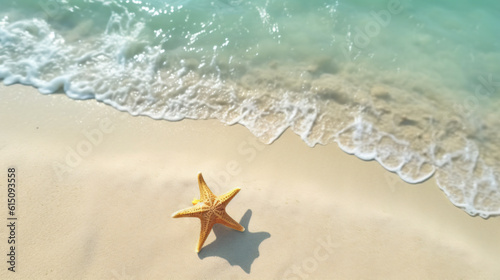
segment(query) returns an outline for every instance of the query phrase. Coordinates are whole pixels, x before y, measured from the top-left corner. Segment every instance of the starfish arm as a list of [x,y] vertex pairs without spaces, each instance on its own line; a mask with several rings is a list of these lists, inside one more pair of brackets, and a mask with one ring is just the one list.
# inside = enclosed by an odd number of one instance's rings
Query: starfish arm
[[242,232],[246,229],[228,215],[225,211],[220,218],[219,216],[218,219],[215,221],[218,223],[225,225],[225,226],[233,229]]
[[200,201],[212,201],[215,197],[215,196],[208,187],[204,180],[204,179],[201,173],[198,174],[198,179],[200,194]]
[[200,217],[202,213],[202,208],[198,206],[194,206],[192,207],[186,208],[178,211],[172,214],[173,219],[174,218],[189,217]]
[[197,254],[201,249],[203,245],[211,231],[214,224],[213,219],[212,221],[211,217],[205,217],[200,219],[201,221],[201,227],[199,240],[197,245],[196,250]]
[[220,203],[225,206],[231,201],[234,197],[241,189],[239,188],[235,188],[230,191],[224,194],[217,197],[218,200],[222,202]]

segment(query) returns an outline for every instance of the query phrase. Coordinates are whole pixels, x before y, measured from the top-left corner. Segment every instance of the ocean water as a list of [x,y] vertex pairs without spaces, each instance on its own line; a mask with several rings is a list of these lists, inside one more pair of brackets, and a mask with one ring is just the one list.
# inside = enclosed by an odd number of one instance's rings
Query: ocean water
[[177,0],[47,0],[0,0],[0,78],[6,85],[20,83],[34,86],[43,94],[62,92],[74,99],[95,99],[134,115],[146,115],[156,119],[170,120],[214,118],[228,124],[240,123],[267,144],[275,140],[289,127],[310,146],[335,142],[345,151],[365,160],[376,160],[388,170],[396,173],[406,182],[419,183],[433,176],[450,201],[470,214],[485,217],[500,214],[500,111],[500,1],[456,1],[440,4],[435,1],[387,0],[382,1],[354,0],[323,1],[319,0],[225,0],[211,1]]

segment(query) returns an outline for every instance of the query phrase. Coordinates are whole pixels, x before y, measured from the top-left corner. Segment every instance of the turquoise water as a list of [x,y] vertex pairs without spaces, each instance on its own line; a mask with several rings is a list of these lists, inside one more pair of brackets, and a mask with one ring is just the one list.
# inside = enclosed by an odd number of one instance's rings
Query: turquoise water
[[345,151],[366,160],[374,159],[407,182],[418,183],[434,176],[438,184],[453,203],[470,214],[485,217],[500,214],[500,151],[498,146],[500,118],[497,108],[500,104],[500,37],[498,33],[500,4],[494,1],[439,3],[428,1],[284,1],[242,1],[122,1],[110,0],[64,1],[0,1],[0,78],[6,84],[19,83],[36,86],[43,95],[61,91],[75,99],[96,99],[131,114],[169,120],[216,118],[227,124],[241,123],[264,142],[271,143],[289,127],[311,146],[336,142]]

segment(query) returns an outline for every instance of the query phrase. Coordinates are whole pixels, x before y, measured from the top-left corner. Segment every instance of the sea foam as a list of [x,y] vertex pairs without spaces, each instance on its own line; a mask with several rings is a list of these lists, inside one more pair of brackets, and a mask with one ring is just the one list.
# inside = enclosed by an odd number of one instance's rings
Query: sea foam
[[[369,45],[361,48],[355,39],[376,23],[372,12],[386,7],[374,7],[370,11],[360,4],[320,2],[313,5],[297,1],[216,2],[199,4],[187,1],[172,1],[168,3],[127,3],[119,1],[83,1],[73,6],[61,4],[56,13],[23,13],[22,6],[30,4],[27,0],[18,6],[7,7],[0,20],[0,78],[6,84],[20,83],[35,86],[43,95],[61,91],[75,99],[95,99],[132,114],[173,121],[214,118],[228,124],[241,123],[265,143],[272,143],[287,129],[291,129],[310,146],[336,142],[341,149],[364,160],[374,160],[409,183],[420,183],[434,175],[439,186],[453,203],[471,215],[487,216],[500,214],[500,151],[495,143],[500,125],[495,105],[500,103],[494,94],[477,96],[469,89],[477,87],[477,69],[499,70],[488,61],[500,61],[500,55],[484,46],[468,45],[460,40],[468,50],[456,49],[454,55],[449,53],[464,30],[460,22],[455,22],[458,31],[447,36],[441,32],[449,22],[435,23],[424,15],[429,8],[405,5],[402,13],[393,15],[387,25],[379,25],[378,34],[369,38]],[[468,52],[475,57],[463,69],[463,54]],[[460,105],[476,97],[476,110]],[[412,30],[411,36],[401,37],[399,32]],[[475,14],[462,11],[460,15],[474,18]],[[492,94],[497,89],[485,86]],[[493,16],[481,10],[492,21]],[[451,21],[457,16],[448,15]]]

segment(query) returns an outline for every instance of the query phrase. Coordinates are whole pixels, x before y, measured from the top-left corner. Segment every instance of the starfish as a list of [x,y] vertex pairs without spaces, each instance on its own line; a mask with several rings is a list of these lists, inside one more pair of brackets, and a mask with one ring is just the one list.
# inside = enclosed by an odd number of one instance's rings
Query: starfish
[[217,223],[222,224],[230,228],[243,232],[246,229],[243,227],[226,213],[225,209],[227,205],[237,193],[242,189],[236,188],[220,196],[215,196],[207,186],[201,173],[198,173],[198,181],[200,192],[200,200],[196,199],[192,202],[194,206],[180,210],[172,214],[172,218],[189,217],[196,217],[200,219],[201,223],[201,230],[199,240],[196,248],[196,252],[200,252],[201,248],[206,240],[211,231],[213,226]]

